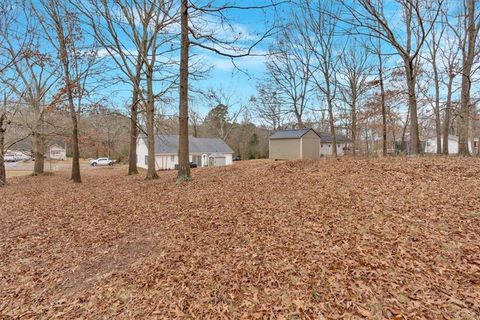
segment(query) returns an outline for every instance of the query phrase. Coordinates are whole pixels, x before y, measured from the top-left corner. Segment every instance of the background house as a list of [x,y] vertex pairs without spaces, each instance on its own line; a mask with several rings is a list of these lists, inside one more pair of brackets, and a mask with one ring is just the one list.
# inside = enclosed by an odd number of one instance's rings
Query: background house
[[52,160],[58,160],[65,161],[66,159],[66,148],[60,144],[54,143],[49,146],[47,155],[47,159]]
[[[198,167],[232,165],[232,160],[233,150],[222,140],[218,138],[199,138],[190,136],[189,141],[190,161],[196,163]],[[178,162],[178,151],[179,135],[157,135],[155,138],[155,156],[156,170],[161,170],[174,169]],[[148,153],[146,136],[140,136],[137,141],[137,165],[142,168],[147,168]]]
[[[459,137],[454,135],[449,135],[448,140],[448,144],[449,154],[458,154],[459,144]],[[436,153],[437,151],[437,142],[436,137],[433,137],[425,140],[424,152],[427,153]],[[472,152],[472,146],[469,142],[469,150],[471,154]],[[441,145],[443,149],[443,138],[442,136]]]
[[[332,135],[327,132],[319,132],[320,140],[320,156],[331,156],[333,152],[333,142]],[[341,134],[336,134],[337,154],[339,156],[343,156],[349,148],[352,141],[345,136]]]

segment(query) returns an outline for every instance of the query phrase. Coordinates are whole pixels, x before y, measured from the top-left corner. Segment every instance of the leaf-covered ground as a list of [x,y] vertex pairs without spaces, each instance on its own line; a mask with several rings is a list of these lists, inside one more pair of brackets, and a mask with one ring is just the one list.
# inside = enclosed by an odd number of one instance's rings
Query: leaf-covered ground
[[0,190],[0,318],[130,318],[315,319],[360,318],[383,319],[480,319],[480,159],[441,158],[395,159],[377,160],[347,159],[312,162],[242,162],[230,167],[194,169],[194,181],[180,186],[175,185],[175,172],[162,172],[158,181],[145,181],[142,176],[126,177],[123,169],[84,170],[84,184],[70,183],[66,172],[47,177],[21,177],[11,179],[11,185]]

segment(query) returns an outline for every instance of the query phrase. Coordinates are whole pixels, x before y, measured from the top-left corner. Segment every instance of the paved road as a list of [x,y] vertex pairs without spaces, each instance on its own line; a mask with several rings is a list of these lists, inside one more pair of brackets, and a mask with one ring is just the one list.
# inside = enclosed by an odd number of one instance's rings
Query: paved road
[[[8,171],[33,171],[34,163],[33,161],[27,161],[23,162],[9,162],[5,163],[6,169]],[[51,162],[47,160],[45,162],[45,171],[56,171],[71,170],[71,162],[67,161],[61,161]],[[81,162],[80,165],[81,168],[92,168],[87,162]]]

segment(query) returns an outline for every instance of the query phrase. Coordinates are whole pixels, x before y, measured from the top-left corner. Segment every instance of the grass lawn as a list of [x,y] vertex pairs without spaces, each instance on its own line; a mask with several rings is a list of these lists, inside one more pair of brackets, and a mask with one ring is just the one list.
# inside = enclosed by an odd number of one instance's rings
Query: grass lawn
[[427,157],[423,158],[353,159],[284,162],[252,161],[236,163],[230,167],[193,169],[194,181],[176,186],[174,171],[160,172],[158,181],[145,181],[143,176],[125,176],[126,168],[85,169],[82,184],[70,183],[68,172],[56,172],[54,176],[12,178],[8,187],[0,189],[0,318],[107,318],[264,319],[268,318],[289,319],[480,319],[480,159]]
[[8,170],[6,171],[7,179],[8,179],[12,177],[26,176],[32,174],[32,171],[30,170]]

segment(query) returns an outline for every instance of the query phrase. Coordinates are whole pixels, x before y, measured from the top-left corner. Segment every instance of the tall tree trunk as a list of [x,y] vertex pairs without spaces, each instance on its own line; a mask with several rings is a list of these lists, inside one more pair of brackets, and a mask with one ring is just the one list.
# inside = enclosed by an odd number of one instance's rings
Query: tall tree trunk
[[451,116],[451,109],[452,95],[454,75],[453,76],[450,72],[447,88],[447,98],[446,103],[444,120],[443,127],[443,148],[442,150],[444,155],[449,155],[449,140]]
[[177,182],[189,181],[191,177],[189,159],[189,147],[188,124],[188,88],[189,66],[189,46],[190,46],[188,30],[188,0],[181,0],[181,49],[180,72],[180,85],[179,108],[179,164]]
[[295,112],[295,114],[297,121],[296,128],[299,129],[303,129],[305,127],[302,119],[302,115],[298,114],[300,113]]
[[146,77],[147,79],[147,91],[146,122],[147,144],[148,153],[147,166],[147,172],[146,179],[149,180],[157,179],[158,175],[156,171],[155,158],[155,137],[154,118],[155,104],[153,90],[153,69],[151,65],[147,65]]
[[33,143],[34,159],[35,159],[34,163],[33,174],[34,176],[38,175],[42,175],[44,172],[44,145],[43,136],[38,130],[33,133]]
[[416,77],[413,62],[409,58],[405,58],[406,72],[407,81],[408,89],[408,99],[410,118],[410,135],[411,149],[410,153],[414,155],[419,155],[421,151],[420,148],[419,129],[417,111],[416,86]]
[[357,102],[356,99],[353,99],[351,109],[351,119],[352,125],[351,123],[352,139],[352,143],[353,147],[352,153],[355,157],[356,153],[357,145],[357,113],[356,106]]
[[72,142],[73,154],[71,175],[71,179],[73,182],[80,183],[81,179],[79,159],[80,155],[79,149],[78,128],[78,119],[74,101],[73,86],[77,85],[72,82],[70,76],[70,67],[66,39],[61,19],[58,15],[54,17],[56,31],[59,44],[59,54],[63,67],[65,86],[68,100],[68,104],[72,125]]
[[5,143],[5,133],[6,131],[4,127],[5,115],[3,114],[1,115],[0,116],[0,187],[2,187],[6,185],[6,172],[4,159]]
[[70,92],[69,97],[69,104],[71,105],[70,110],[72,122],[72,131],[73,153],[72,166],[71,179],[73,182],[80,183],[81,181],[80,165],[79,161],[80,155],[79,149],[78,128],[78,123],[77,112],[76,114],[73,98],[73,96]]
[[36,176],[37,175],[42,175],[44,172],[44,155],[45,151],[43,131],[43,124],[44,118],[43,111],[37,101],[32,102],[35,111],[35,115],[36,123],[33,134],[32,133],[33,139],[33,149],[35,161],[32,175]]
[[138,174],[137,161],[137,146],[138,130],[137,126],[138,120],[138,113],[139,85],[136,81],[133,86],[132,95],[132,104],[130,110],[130,135],[129,158],[129,164],[128,175],[134,175]]
[[432,58],[433,60],[432,65],[434,73],[435,91],[435,105],[434,109],[435,117],[436,141],[437,142],[436,153],[441,155],[442,151],[442,132],[440,112],[440,83],[437,66],[436,65],[436,61],[435,54]]
[[467,31],[465,47],[463,51],[463,65],[462,74],[461,97],[460,118],[459,139],[459,147],[458,154],[464,156],[470,156],[469,145],[470,106],[471,79],[472,67],[474,63],[476,38],[477,36],[475,22],[475,0],[469,0],[467,11],[468,28]]
[[332,136],[332,155],[333,157],[337,157],[337,150],[336,131],[334,125],[334,121],[333,106],[330,100],[328,109],[329,115],[330,132]]
[[368,123],[366,123],[365,126],[365,138],[366,152],[366,156],[368,157],[370,152],[369,149],[369,145],[368,128]]
[[406,141],[405,142],[406,132],[408,127],[410,116],[410,109],[407,110],[407,115],[405,120],[405,124],[403,127],[401,139],[401,146],[402,152],[406,152],[408,154],[410,148],[407,148]]
[[377,52],[378,52],[379,65],[378,73],[379,71],[379,76],[381,100],[382,123],[382,152],[383,156],[387,156],[387,115],[386,106],[385,91],[383,73],[383,62],[381,48],[380,43],[380,39],[379,42],[379,48]]

